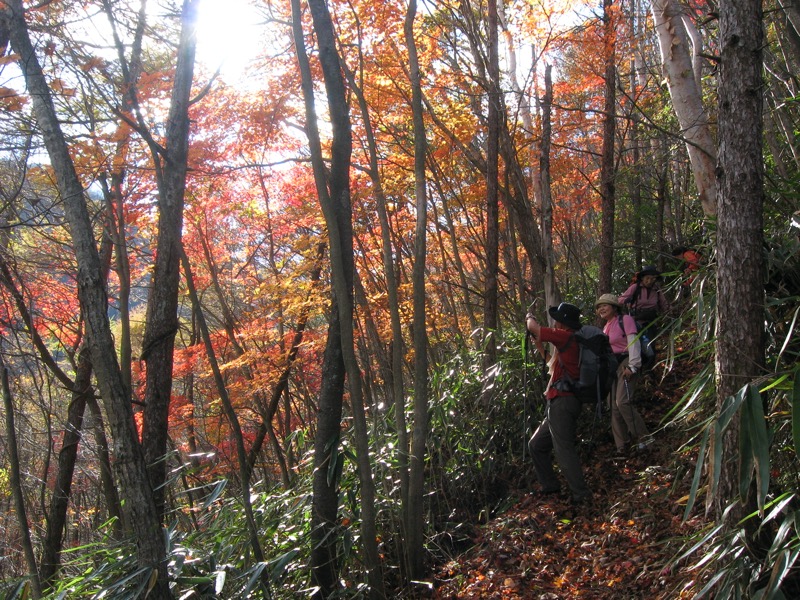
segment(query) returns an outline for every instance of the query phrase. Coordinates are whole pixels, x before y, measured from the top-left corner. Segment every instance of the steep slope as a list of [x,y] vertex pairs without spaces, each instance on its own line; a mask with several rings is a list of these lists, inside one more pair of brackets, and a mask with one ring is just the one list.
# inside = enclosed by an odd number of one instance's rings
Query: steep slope
[[486,524],[475,527],[472,549],[442,565],[436,573],[435,598],[565,599],[569,598],[618,599],[648,598],[653,600],[682,598],[681,589],[690,576],[673,563],[683,538],[705,525],[701,509],[693,512],[702,515],[681,523],[696,458],[696,450],[682,448],[689,436],[680,428],[664,425],[663,420],[680,395],[680,386],[692,376],[680,365],[661,380],[662,371],[652,372],[637,394],[637,406],[657,440],[649,451],[615,460],[607,414],[596,430],[594,444],[585,444],[583,459],[588,481],[595,494],[593,506],[576,513],[565,498],[533,494],[532,471],[522,475],[512,496],[512,507]]

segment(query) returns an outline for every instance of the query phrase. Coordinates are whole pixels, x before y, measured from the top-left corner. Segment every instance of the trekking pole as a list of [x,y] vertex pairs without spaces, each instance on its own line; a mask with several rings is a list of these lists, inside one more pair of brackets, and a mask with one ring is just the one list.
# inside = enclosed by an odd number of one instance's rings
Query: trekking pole
[[[633,403],[628,382],[628,379],[623,377],[626,394],[628,401],[628,408],[630,421],[633,425],[635,429],[637,429],[637,425],[634,412]],[[640,437],[638,430],[633,432],[632,432],[636,437],[637,441]]]
[[522,434],[523,448],[522,455],[523,463],[526,459],[527,441],[527,429],[528,413],[527,409],[528,405],[528,400],[530,393],[528,372],[529,340],[531,333],[526,329],[526,333],[523,344],[523,391],[524,395],[523,400],[523,411]]
[[[525,336],[523,347],[524,354],[523,359],[524,374],[523,375],[523,384],[525,397],[524,400],[524,409],[522,429],[523,445],[523,460],[525,459],[527,447],[528,405],[528,398],[531,392],[530,389],[528,373],[528,359],[530,350],[530,342],[532,338],[536,347],[539,351],[542,357],[544,367],[542,373],[546,372],[547,368],[547,361],[544,346],[527,328],[527,319],[526,317]],[[526,315],[532,315],[538,299],[534,299],[532,303],[528,306]]]
[[602,418],[602,396],[600,388],[599,378],[596,384],[596,397],[597,399],[593,413],[592,423],[590,428],[588,449],[589,447],[589,457],[594,450],[595,442],[595,436],[598,423]]

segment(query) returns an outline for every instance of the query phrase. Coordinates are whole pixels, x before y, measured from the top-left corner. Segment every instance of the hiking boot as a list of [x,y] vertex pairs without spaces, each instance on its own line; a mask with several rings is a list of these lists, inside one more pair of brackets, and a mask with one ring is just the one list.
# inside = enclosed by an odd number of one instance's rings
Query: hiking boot
[[538,489],[528,492],[521,500],[520,506],[524,508],[535,506],[542,504],[547,504],[561,499],[561,489],[551,490],[544,490]]
[[590,495],[579,498],[572,497],[568,506],[562,510],[560,516],[565,519],[572,520],[579,516],[585,516],[590,514],[593,507],[593,500],[591,495]]
[[617,448],[612,456],[613,461],[614,460],[623,460],[627,459],[629,455],[626,449],[627,448]]
[[591,495],[587,495],[579,498],[571,497],[570,501],[570,505],[574,508],[587,508],[592,507],[593,499]]

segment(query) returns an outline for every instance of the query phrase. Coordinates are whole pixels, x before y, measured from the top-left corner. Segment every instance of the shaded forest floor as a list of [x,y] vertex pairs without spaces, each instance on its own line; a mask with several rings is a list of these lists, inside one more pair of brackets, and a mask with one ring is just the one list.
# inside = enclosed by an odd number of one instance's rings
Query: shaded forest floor
[[636,393],[636,405],[657,440],[648,451],[622,459],[615,458],[608,414],[597,428],[595,448],[583,447],[583,462],[588,483],[594,494],[593,506],[573,512],[567,498],[535,495],[537,487],[530,462],[512,487],[509,500],[512,506],[486,523],[476,525],[472,532],[472,547],[438,566],[435,573],[435,598],[494,598],[555,600],[576,598],[673,600],[692,596],[680,591],[691,578],[685,564],[674,564],[682,539],[704,526],[702,505],[694,509],[692,518],[682,523],[686,500],[695,467],[696,450],[682,450],[688,436],[683,428],[664,426],[663,419],[681,396],[681,388],[692,378],[692,366],[679,364],[662,378],[660,370],[649,374]]

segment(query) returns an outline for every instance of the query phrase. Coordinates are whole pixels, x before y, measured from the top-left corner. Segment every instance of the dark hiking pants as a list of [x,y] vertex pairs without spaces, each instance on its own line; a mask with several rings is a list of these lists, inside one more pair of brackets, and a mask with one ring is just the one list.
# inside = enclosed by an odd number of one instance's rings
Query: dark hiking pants
[[591,495],[584,478],[576,442],[577,421],[580,415],[582,407],[581,401],[573,396],[562,396],[548,401],[545,418],[529,441],[529,447],[537,477],[543,491],[547,492],[558,491],[560,485],[553,467],[552,451],[569,486],[573,500],[579,501],[587,498]]

